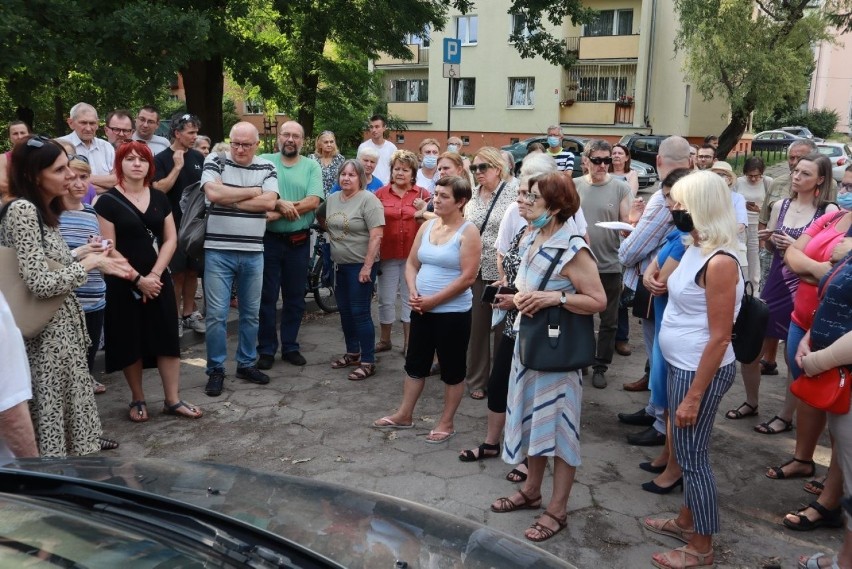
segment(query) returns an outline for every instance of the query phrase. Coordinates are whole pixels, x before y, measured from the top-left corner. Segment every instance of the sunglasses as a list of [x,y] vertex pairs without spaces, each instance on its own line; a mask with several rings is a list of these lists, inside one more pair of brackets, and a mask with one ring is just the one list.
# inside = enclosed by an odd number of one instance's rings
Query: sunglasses
[[485,173],[488,169],[494,167],[490,164],[484,163],[479,163],[481,164],[472,165],[468,168],[472,174],[481,173]]
[[183,114],[178,120],[176,124],[181,125],[188,122],[197,122],[197,118],[194,115],[190,114]]
[[610,157],[599,157],[595,158],[588,158],[588,159],[592,164],[597,165],[605,164],[608,165],[612,164],[612,158]]
[[80,155],[68,155],[68,159],[69,161],[73,161],[75,160],[80,161],[86,164],[89,164],[88,158],[86,156]]
[[26,147],[37,148],[41,148],[47,144],[52,142],[52,139],[43,135],[34,135],[26,141]]

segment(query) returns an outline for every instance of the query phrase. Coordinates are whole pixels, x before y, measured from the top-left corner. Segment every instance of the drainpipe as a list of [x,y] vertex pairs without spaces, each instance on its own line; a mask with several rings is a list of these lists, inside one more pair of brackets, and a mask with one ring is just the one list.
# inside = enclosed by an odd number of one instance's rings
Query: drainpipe
[[[657,0],[652,0],[652,9],[650,31],[650,42],[648,54],[649,59],[648,64],[647,78],[645,87],[644,108],[643,116],[645,127],[650,127],[649,120],[649,112],[650,96],[654,58],[655,31],[656,17]],[[651,134],[654,134],[652,129]]]

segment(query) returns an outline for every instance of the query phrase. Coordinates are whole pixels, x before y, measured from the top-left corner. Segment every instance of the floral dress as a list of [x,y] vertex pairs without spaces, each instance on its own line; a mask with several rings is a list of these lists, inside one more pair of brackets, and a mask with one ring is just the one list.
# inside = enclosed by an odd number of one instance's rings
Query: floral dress
[[320,156],[314,153],[310,153],[307,158],[314,160],[320,164],[322,175],[323,189],[325,197],[327,197],[331,189],[337,181],[340,167],[346,159],[341,153],[333,156],[329,164],[325,166]]
[[[83,455],[99,451],[102,431],[87,364],[87,350],[90,342],[85,323],[83,310],[73,291],[87,281],[87,273],[81,264],[73,261],[70,251],[57,228],[45,226],[42,239],[36,207],[28,201],[18,200],[11,205],[0,227],[0,244],[17,250],[21,274],[31,291],[42,298],[68,293],[63,304],[38,336],[25,341],[31,371],[33,397],[29,404],[40,455],[44,457],[63,457],[67,455]],[[64,265],[64,269],[52,271],[47,266],[45,257]]]

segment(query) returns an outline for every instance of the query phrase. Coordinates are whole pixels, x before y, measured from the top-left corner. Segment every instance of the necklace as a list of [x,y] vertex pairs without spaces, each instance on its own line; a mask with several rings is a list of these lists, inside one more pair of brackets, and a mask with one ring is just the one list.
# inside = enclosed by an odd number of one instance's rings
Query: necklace
[[126,197],[132,200],[137,204],[141,204],[142,199],[142,195],[144,192],[144,188],[142,192],[136,192],[141,197],[137,197],[133,194],[129,192],[123,187],[119,184],[117,187],[122,194]]

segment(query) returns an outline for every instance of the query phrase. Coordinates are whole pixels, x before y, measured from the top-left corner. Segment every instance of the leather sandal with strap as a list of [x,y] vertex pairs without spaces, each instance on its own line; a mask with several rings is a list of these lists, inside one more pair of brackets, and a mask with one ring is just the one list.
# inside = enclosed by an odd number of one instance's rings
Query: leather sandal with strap
[[542,497],[540,496],[533,498],[526,495],[522,490],[518,490],[518,494],[522,497],[523,502],[519,504],[512,501],[510,497],[504,497],[498,498],[497,502],[491,505],[491,511],[498,513],[506,513],[522,509],[537,509],[541,507],[542,501]]
[[149,419],[146,402],[143,400],[136,400],[129,403],[130,412],[129,417],[130,421],[139,423],[148,421]]
[[498,458],[500,455],[500,444],[483,443],[476,449],[467,449],[462,451],[459,456],[459,460],[463,462],[475,462],[481,460],[492,458]]
[[688,530],[680,527],[677,523],[675,518],[659,519],[661,518],[646,518],[643,522],[643,526],[650,531],[676,539],[684,543],[688,543],[690,539],[694,536],[694,530]]
[[374,363],[361,363],[357,368],[350,373],[347,377],[351,381],[360,381],[365,379],[374,375],[376,367]]
[[687,546],[674,549],[668,552],[655,554],[652,558],[652,564],[660,569],[711,568],[714,566],[714,553],[712,549],[706,553],[701,553]]
[[[779,480],[793,478],[806,478],[813,477],[816,471],[815,462],[812,460],[801,460],[794,457],[788,461],[777,467],[772,467],[767,470],[765,474],[767,478]],[[784,472],[783,468],[795,463],[802,464],[809,466],[808,471],[789,474]]]
[[567,514],[560,518],[553,515],[549,511],[545,510],[538,518],[540,520],[544,515],[556,522],[558,525],[558,529],[553,529],[544,525],[539,521],[536,521],[527,528],[538,532],[538,537],[533,537],[525,533],[526,539],[533,542],[542,542],[549,539],[567,527]]
[[360,358],[361,358],[360,354],[353,354],[347,353],[330,364],[333,369],[340,369],[345,368],[351,366],[357,366],[361,364]]
[[748,417],[758,415],[758,405],[753,406],[747,402],[743,402],[738,408],[732,409],[726,412],[725,417],[732,420],[737,420]]
[[[844,523],[843,519],[842,510],[840,507],[830,510],[822,505],[817,501],[813,501],[807,506],[797,512],[792,512],[786,516],[782,521],[783,525],[790,529],[798,531],[809,531],[817,529],[821,527],[836,528],[842,527]],[[809,519],[804,513],[808,508],[812,509],[818,513],[819,517],[814,520]],[[791,518],[799,520],[795,523]]]

